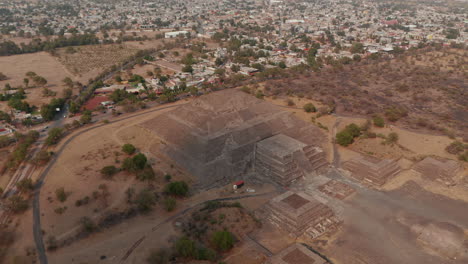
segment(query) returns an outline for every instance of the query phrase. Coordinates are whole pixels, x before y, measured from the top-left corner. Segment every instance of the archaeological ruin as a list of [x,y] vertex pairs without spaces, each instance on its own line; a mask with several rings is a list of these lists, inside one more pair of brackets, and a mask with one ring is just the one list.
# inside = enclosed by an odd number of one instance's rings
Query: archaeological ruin
[[377,158],[365,155],[363,155],[356,158],[351,159],[343,164],[343,168],[351,172],[351,176],[356,179],[363,183],[366,183],[377,186],[381,186],[387,182],[391,178],[397,175],[401,170],[401,169],[397,162],[393,160],[385,159],[382,160]]
[[[281,134],[304,144],[307,148],[303,149],[304,155],[314,155],[325,139],[324,134],[315,126],[296,117],[291,113],[269,103],[237,90],[231,89],[205,95],[145,122],[139,125],[161,139],[162,143],[150,147],[151,152],[160,152],[167,156],[186,169],[195,176],[197,185],[202,188],[210,188],[231,182],[241,178],[253,169],[256,143],[276,135]],[[320,162],[309,156],[314,163],[309,166],[318,166]],[[308,148],[313,149],[312,153],[308,154]],[[288,179],[288,175],[280,178]],[[302,161],[306,158],[301,155]]]
[[348,197],[354,193],[355,193],[355,189],[344,183],[336,180],[331,180],[326,183],[318,187],[318,190],[327,195],[331,197],[336,198],[342,200]]
[[321,148],[308,145],[283,134],[279,134],[260,141],[256,145],[255,151],[254,166],[258,176],[264,179],[271,180],[282,185],[286,185],[292,181],[298,178],[314,171],[327,164],[324,153]]
[[296,193],[291,191],[288,191],[270,200],[265,207],[266,218],[274,225],[295,237],[305,235],[305,237],[312,239],[316,238],[328,231],[334,229],[340,222],[333,212],[329,207],[310,196],[301,192]]
[[295,243],[280,252],[272,257],[267,263],[270,264],[324,264],[329,263],[321,257],[310,250],[301,244]]
[[447,159],[427,157],[414,165],[413,169],[421,174],[421,176],[432,181],[437,181],[447,185],[451,185],[455,183],[454,177],[461,171],[461,165],[456,161]]

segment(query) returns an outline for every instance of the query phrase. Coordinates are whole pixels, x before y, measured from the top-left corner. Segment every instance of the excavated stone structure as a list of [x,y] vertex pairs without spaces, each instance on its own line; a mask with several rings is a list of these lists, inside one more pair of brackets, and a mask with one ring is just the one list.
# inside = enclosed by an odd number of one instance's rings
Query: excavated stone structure
[[369,183],[373,185],[381,186],[387,182],[391,178],[397,175],[401,171],[400,167],[396,161],[387,159],[381,160],[377,158],[369,156],[359,156],[361,157],[354,158],[344,163],[343,168],[351,172],[352,174],[351,176],[364,183]]
[[270,264],[325,264],[328,262],[322,258],[308,249],[304,246],[296,243],[297,244],[293,244],[272,257],[270,259],[267,263]]
[[340,222],[329,207],[319,202],[312,197],[304,193],[295,193],[291,191],[288,191],[270,200],[265,208],[267,215],[266,217],[275,225],[296,237],[304,235],[312,239],[313,239],[333,228]]
[[271,180],[282,185],[286,185],[298,178],[316,170],[321,167],[327,164],[324,153],[321,148],[311,146],[289,137],[282,134],[279,134],[261,141],[256,144],[255,159],[255,170],[262,179]]
[[253,166],[255,147],[257,142],[281,133],[304,143],[309,146],[319,147],[325,138],[320,129],[307,122],[299,119],[289,112],[269,103],[237,90],[230,89],[202,96],[190,102],[147,121],[139,125],[150,131],[160,138],[162,143],[150,147],[150,152],[161,152],[183,167],[196,177],[197,186],[201,188],[209,188],[225,184],[240,179],[249,172]]
[[461,169],[460,165],[457,161],[446,159],[436,159],[431,157],[427,157],[414,165],[413,169],[418,172],[425,178],[430,180],[437,181],[441,182],[447,185],[455,184],[455,180],[453,179]]

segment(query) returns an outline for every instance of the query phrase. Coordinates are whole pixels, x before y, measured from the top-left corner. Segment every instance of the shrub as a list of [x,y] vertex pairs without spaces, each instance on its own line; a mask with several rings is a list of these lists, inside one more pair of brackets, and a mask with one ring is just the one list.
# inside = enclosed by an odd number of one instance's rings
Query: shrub
[[199,247],[197,251],[197,254],[196,259],[199,260],[204,260],[215,261],[217,257],[217,255],[215,251],[209,248],[203,247]]
[[250,94],[251,92],[250,88],[247,86],[243,86],[240,90],[243,92]]
[[122,147],[122,151],[127,154],[130,155],[134,154],[136,150],[136,148],[131,144],[124,144]]
[[160,249],[156,251],[152,251],[147,259],[147,263],[150,264],[164,264],[169,263],[170,254],[164,249]]
[[308,103],[303,106],[304,111],[308,113],[312,112],[316,112],[317,110],[315,106],[311,103]]
[[384,143],[388,144],[392,144],[397,143],[397,142],[399,138],[398,134],[394,132],[391,132],[387,137],[386,142]]
[[61,215],[62,214],[66,211],[67,207],[66,206],[64,207],[59,207],[54,210],[54,212]]
[[168,183],[165,187],[164,191],[168,194],[178,196],[185,196],[188,194],[189,188],[186,182],[182,181],[173,181],[175,182]]
[[468,150],[466,151],[462,154],[461,153],[458,157],[459,160],[466,162],[468,162]]
[[336,134],[336,141],[339,145],[343,146],[347,146],[353,143],[354,139],[352,135],[347,131],[342,131]]
[[47,245],[47,250],[51,250],[50,251],[57,249],[58,246],[58,242],[56,238],[54,237],[56,236],[49,236],[46,243]]
[[154,193],[147,189],[145,189],[138,193],[136,197],[135,202],[137,204],[138,208],[141,212],[148,212],[152,210],[156,202],[156,198],[154,194]]
[[28,202],[27,200],[26,200],[22,197],[18,195],[12,195],[8,200],[6,204],[6,208],[10,211],[14,213],[20,213],[25,211],[29,207]]
[[213,234],[211,241],[216,249],[222,251],[226,251],[232,248],[234,244],[234,238],[232,234],[228,231],[218,231]]
[[82,217],[80,220],[80,222],[84,231],[89,233],[93,232],[97,230],[97,226],[96,225],[93,221],[93,220],[88,217]]
[[56,189],[55,194],[56,194],[56,198],[61,202],[65,202],[68,196],[68,195],[65,191],[63,187]]
[[294,106],[295,104],[293,100],[291,99],[287,99],[286,102],[287,106]]
[[172,176],[170,174],[166,174],[164,177],[165,180],[169,182],[170,180],[171,182]]
[[397,121],[403,117],[407,116],[407,114],[408,114],[406,109],[399,107],[389,107],[391,108],[387,108],[385,112],[385,116],[387,117],[389,121],[393,122]]
[[167,197],[164,201],[164,208],[169,212],[173,211],[176,207],[176,201],[175,199],[171,197]]
[[146,165],[142,172],[138,173],[137,175],[137,179],[141,181],[151,181],[155,180],[156,176],[154,172],[154,171],[150,165]]
[[140,170],[144,169],[147,163],[147,159],[145,155],[141,153],[139,153],[133,157],[133,162],[136,168],[136,169]]
[[445,149],[448,153],[453,154],[458,154],[464,151],[467,146],[461,142],[459,141],[455,141],[445,148]]
[[379,127],[383,127],[385,126],[385,122],[383,118],[379,116],[374,116],[372,120],[374,125],[374,126]]
[[101,169],[101,173],[103,177],[108,178],[110,178],[114,175],[119,171],[115,166],[111,165],[110,166],[106,166]]
[[175,248],[178,255],[185,258],[193,258],[195,257],[197,252],[195,242],[189,239],[189,238],[185,236],[178,239],[175,244]]
[[46,140],[46,144],[48,145],[52,145],[57,144],[64,134],[64,132],[63,128],[51,128],[48,133],[48,137]]
[[262,99],[264,98],[264,95],[262,91],[260,90],[257,91],[255,96],[257,97],[255,98]]
[[349,134],[353,137],[358,137],[360,135],[361,131],[360,127],[357,125],[353,123],[351,124],[347,126],[346,126],[344,130],[348,132],[349,132]]
[[142,170],[146,167],[147,159],[145,155],[141,153],[140,153],[132,157],[124,159],[123,163],[122,168],[123,169],[130,172],[138,172]]
[[22,192],[26,192],[30,191],[34,189],[34,185],[32,179],[28,178],[26,178],[21,180],[16,184],[16,185],[18,189]]

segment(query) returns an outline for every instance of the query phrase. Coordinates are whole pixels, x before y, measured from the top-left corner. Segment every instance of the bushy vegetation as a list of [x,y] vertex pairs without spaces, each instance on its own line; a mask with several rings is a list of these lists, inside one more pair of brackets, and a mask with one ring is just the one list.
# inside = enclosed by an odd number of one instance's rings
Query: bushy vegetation
[[147,189],[143,189],[142,191],[137,194],[134,202],[135,202],[139,210],[144,213],[151,211],[156,203],[156,197],[154,193],[151,190]]
[[134,154],[136,150],[135,146],[131,144],[124,144],[122,147],[122,151],[127,154],[130,155]]
[[308,103],[303,106],[304,111],[308,113],[312,112],[316,112],[317,110],[315,106],[311,103]]
[[121,168],[127,171],[136,173],[139,172],[144,169],[147,164],[147,159],[145,155],[141,153],[139,153],[132,157],[130,157],[125,159]]
[[170,183],[169,183],[165,186],[164,191],[166,194],[182,197],[187,196],[189,191],[189,188],[187,183],[183,181],[175,181]]
[[56,127],[49,130],[47,139],[46,139],[45,143],[48,145],[53,145],[58,143],[63,136],[64,134],[64,130],[65,129]]
[[16,185],[19,191],[24,192],[29,192],[33,190],[34,189],[34,185],[32,179],[30,178],[25,178],[19,181],[18,181]]
[[234,244],[234,237],[231,232],[225,230],[223,231],[218,231],[213,234],[211,241],[215,248],[220,251],[226,251],[232,248]]
[[381,116],[375,115],[377,116],[374,116],[372,120],[374,125],[374,126],[379,127],[383,127],[385,126],[385,122],[383,118]]
[[165,264],[169,263],[170,255],[170,254],[167,250],[163,249],[158,249],[160,250],[152,251],[147,259],[147,263],[150,264]]
[[57,189],[56,190],[55,192],[57,200],[63,203],[64,202],[66,201],[68,197],[68,193],[66,193],[64,188],[62,187]]
[[18,195],[14,195],[10,197],[9,197],[5,205],[7,209],[13,213],[21,213],[27,210],[29,206],[28,201],[23,198],[22,196]]
[[101,169],[101,173],[104,178],[110,178],[114,175],[119,171],[119,169],[112,165],[108,165],[110,166],[106,166]]
[[32,145],[35,141],[36,142],[39,137],[39,132],[35,131],[36,130],[31,130],[25,135],[19,133],[15,133],[14,137],[18,143],[17,146],[9,156],[7,161],[6,164],[6,168],[13,169],[18,167],[26,158],[29,149]]
[[174,210],[176,208],[177,202],[173,197],[168,197],[164,199],[164,207],[166,210],[166,211],[170,212]]
[[361,130],[359,126],[353,123],[344,128],[343,130],[336,134],[336,141],[339,145],[346,146],[350,145],[354,142],[354,138],[360,136],[361,132]]

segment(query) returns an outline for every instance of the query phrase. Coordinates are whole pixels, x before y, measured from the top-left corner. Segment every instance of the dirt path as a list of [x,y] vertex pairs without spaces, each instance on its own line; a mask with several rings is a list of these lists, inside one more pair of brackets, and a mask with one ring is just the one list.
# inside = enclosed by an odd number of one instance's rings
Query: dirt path
[[331,141],[333,148],[332,147],[333,155],[333,164],[335,167],[339,167],[340,163],[340,156],[337,145],[335,142],[337,130],[337,128],[339,125],[341,121],[341,119],[342,118],[338,117],[332,129],[332,133]]

